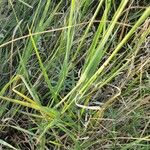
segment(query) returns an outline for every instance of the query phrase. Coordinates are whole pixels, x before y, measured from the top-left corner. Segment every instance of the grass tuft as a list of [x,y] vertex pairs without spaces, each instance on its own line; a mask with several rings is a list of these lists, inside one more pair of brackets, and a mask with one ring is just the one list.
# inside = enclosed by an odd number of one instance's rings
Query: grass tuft
[[93,0],[73,0],[69,1],[45,0],[20,0],[16,1],[10,0],[8,2],[0,1],[0,38],[0,119],[0,149],[9,149],[20,150],[24,149],[39,150],[46,150],[50,149],[59,150],[89,150],[118,149],[125,150],[129,149],[142,150],[150,150],[150,135],[149,131],[150,119],[149,115],[150,91],[150,24],[150,3],[146,0],[101,0],[97,1]]

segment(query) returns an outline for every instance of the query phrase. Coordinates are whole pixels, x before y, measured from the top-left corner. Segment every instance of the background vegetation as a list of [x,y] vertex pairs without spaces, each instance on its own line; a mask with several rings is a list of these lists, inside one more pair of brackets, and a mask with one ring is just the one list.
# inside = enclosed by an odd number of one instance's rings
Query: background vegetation
[[150,148],[150,44],[150,4],[149,0],[72,0],[7,0],[0,0],[0,104],[0,149],[29,150],[92,150],[96,149],[103,150],[149,150]]

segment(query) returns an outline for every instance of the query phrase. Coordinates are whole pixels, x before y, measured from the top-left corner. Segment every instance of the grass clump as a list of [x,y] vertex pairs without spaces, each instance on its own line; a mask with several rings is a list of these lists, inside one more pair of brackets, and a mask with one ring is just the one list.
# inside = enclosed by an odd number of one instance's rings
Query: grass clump
[[66,149],[70,150],[115,149],[127,150],[128,149],[150,149],[149,143],[150,139],[149,128],[150,76],[149,72],[150,58],[150,54],[149,50],[150,44],[150,6],[148,1],[124,0],[117,1],[113,0],[101,0],[96,2],[88,0],[54,1],[36,0],[38,1],[21,0],[15,1],[9,0],[8,2],[2,1],[0,11],[1,16],[0,23],[0,102],[1,105],[0,114],[1,121],[0,126],[0,144],[2,148],[19,150],[26,149],[37,150],[56,149],[61,150]]

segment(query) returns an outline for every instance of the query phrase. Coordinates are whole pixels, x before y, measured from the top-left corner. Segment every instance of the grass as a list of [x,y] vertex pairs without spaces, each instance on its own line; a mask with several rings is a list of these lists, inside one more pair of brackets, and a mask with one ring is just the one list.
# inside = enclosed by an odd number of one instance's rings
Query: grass
[[102,0],[98,1],[90,0],[53,1],[37,0],[38,1],[20,0],[16,1],[10,0],[8,2],[0,1],[0,36],[0,103],[1,107],[0,112],[0,148],[20,150],[24,149],[39,150],[45,150],[52,149],[61,150],[65,149],[72,150],[117,149],[126,150],[130,149],[139,150],[150,150],[150,135],[149,131],[150,117],[149,109],[150,97],[150,76],[149,72],[150,62],[150,54],[149,50],[150,46],[150,5],[149,1],[125,0]]

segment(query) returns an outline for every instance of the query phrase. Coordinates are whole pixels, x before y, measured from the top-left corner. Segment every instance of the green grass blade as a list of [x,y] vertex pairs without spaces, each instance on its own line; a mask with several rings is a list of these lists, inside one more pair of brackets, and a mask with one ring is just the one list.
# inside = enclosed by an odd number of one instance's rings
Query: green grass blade
[[19,150],[17,149],[8,143],[1,139],[0,140],[0,144],[10,148],[14,150]]

